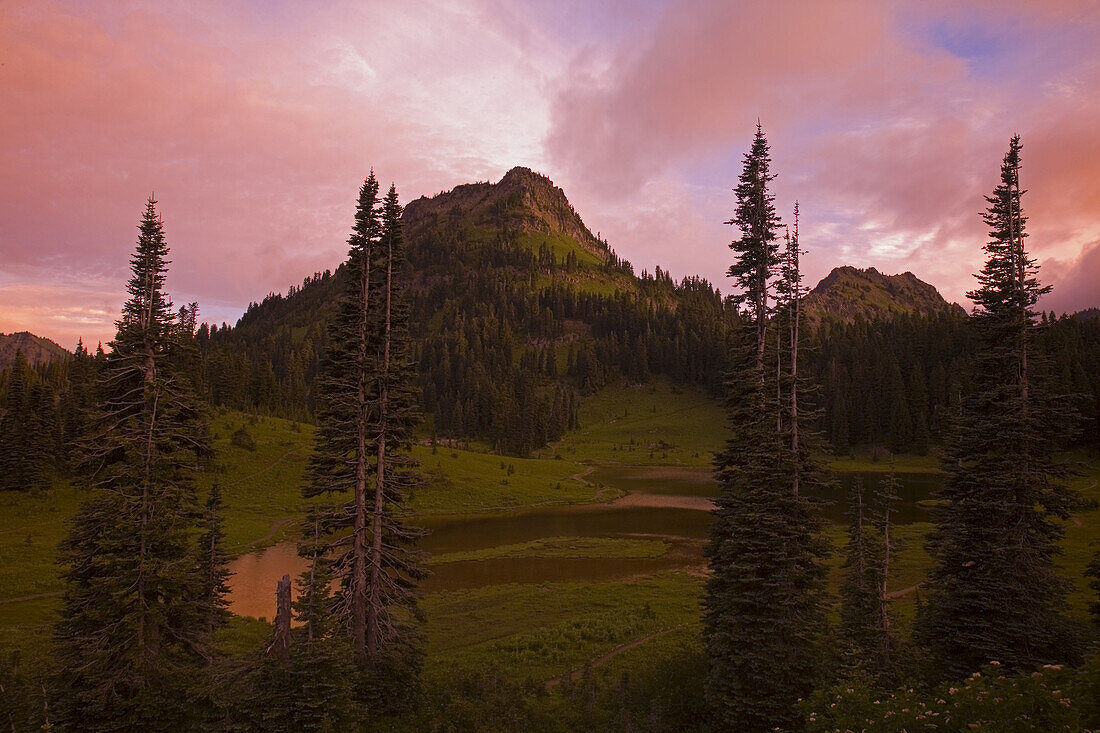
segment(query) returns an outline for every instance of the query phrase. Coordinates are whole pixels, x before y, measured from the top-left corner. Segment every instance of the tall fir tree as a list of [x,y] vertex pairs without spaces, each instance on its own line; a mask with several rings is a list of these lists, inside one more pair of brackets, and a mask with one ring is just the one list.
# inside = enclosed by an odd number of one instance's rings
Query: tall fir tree
[[347,287],[330,324],[329,347],[320,375],[317,442],[310,465],[306,496],[340,492],[351,493],[350,501],[335,508],[321,526],[330,536],[345,528],[352,532],[331,540],[333,576],[341,583],[334,602],[335,613],[347,630],[353,658],[360,673],[355,695],[361,700],[383,710],[403,698],[419,675],[419,642],[413,621],[417,618],[416,587],[423,574],[414,545],[419,532],[404,525],[404,502],[416,476],[409,451],[418,418],[408,335],[408,309],[404,302],[405,267],[400,208],[394,187],[379,208],[377,181],[372,171],[361,190],[347,263]]
[[1022,214],[1019,178],[1021,144],[1015,136],[1002,162],[1000,182],[989,197],[984,219],[990,230],[986,262],[978,277],[979,288],[967,294],[976,303],[970,320],[977,345],[972,392],[965,397],[944,457],[945,483],[934,517],[936,525],[928,546],[936,561],[927,582],[929,592],[918,625],[919,636],[945,674],[959,676],[978,670],[982,665],[995,660],[1010,670],[1030,669],[1045,663],[1075,662],[1082,651],[1080,636],[1064,613],[1069,585],[1054,568],[1065,520],[1082,505],[1080,496],[1066,486],[1067,469],[1056,460],[1056,451],[1076,421],[1064,402],[1047,392],[1036,364],[1034,305],[1050,288],[1037,282],[1037,268],[1024,247],[1026,217]]
[[378,299],[372,269],[381,234],[377,181],[372,171],[361,188],[345,268],[348,273],[345,288],[329,324],[329,345],[319,372],[316,441],[303,491],[306,497],[350,492],[350,501],[335,507],[323,526],[328,534],[350,529],[350,533],[333,541],[333,576],[341,584],[334,605],[349,634],[351,647],[358,659],[366,656],[369,591],[369,570],[370,474],[377,424],[373,384],[377,369],[377,337],[373,330]]
[[409,313],[405,297],[406,268],[400,206],[396,189],[392,184],[382,206],[382,232],[379,249],[380,299],[380,348],[376,386],[378,417],[373,499],[371,509],[370,589],[368,609],[367,650],[369,675],[366,689],[376,706],[394,709],[418,678],[422,651],[416,623],[421,617],[417,602],[419,581],[426,576],[416,542],[423,532],[406,524],[408,492],[420,481],[410,452],[419,418],[408,326]]
[[840,601],[838,635],[839,639],[838,650],[841,676],[848,678],[871,679],[875,672],[875,658],[878,652],[879,594],[881,580],[880,563],[881,547],[874,525],[870,499],[862,481],[857,481],[848,502],[849,521],[844,565],[845,573],[840,585]]
[[229,578],[231,574],[228,568],[229,557],[224,548],[224,529],[223,504],[220,486],[214,483],[206,500],[203,518],[204,531],[199,538],[197,549],[198,579],[199,585],[197,601],[201,608],[207,629],[212,632],[229,624],[230,614],[228,608]]
[[96,405],[97,362],[80,339],[68,364],[67,385],[61,396],[59,407],[62,436],[62,457],[65,468],[72,470],[79,456],[79,444],[85,439],[88,426],[89,415]]
[[297,628],[278,630],[278,622],[273,637],[286,632],[286,647],[275,652],[270,644],[258,657],[256,666],[250,671],[247,690],[239,716],[257,730],[291,733],[304,730],[321,732],[347,730],[353,726],[357,712],[352,700],[352,676],[351,651],[345,627],[332,614],[332,583],[331,563],[326,554],[329,543],[321,537],[320,527],[327,520],[323,513],[310,513],[303,527],[303,540],[299,546],[299,554],[309,559],[309,566],[297,579],[298,594],[288,610],[298,622]]
[[25,488],[39,490],[48,489],[51,484],[51,477],[59,466],[61,446],[57,406],[57,395],[50,383],[39,378],[29,391],[25,421],[25,449],[27,458],[24,477]]
[[150,197],[139,226],[140,234],[131,263],[132,273],[116,336],[104,364],[101,389],[103,403],[95,417],[77,476],[92,492],[72,520],[59,554],[66,586],[55,632],[59,659],[57,714],[64,724],[91,730],[159,729],[183,724],[188,696],[182,687],[190,672],[209,657],[209,632],[198,596],[201,586],[193,546],[199,513],[191,476],[209,452],[205,416],[186,379],[179,376],[178,341],[174,313],[164,289],[168,250],[155,200]]
[[298,703],[296,722],[312,730],[338,730],[353,714],[351,671],[351,660],[345,634],[334,622],[331,614],[332,596],[332,582],[331,563],[324,553],[317,521],[309,520],[306,526],[307,534],[311,525],[314,533],[313,542],[304,543],[300,551],[310,558],[309,567],[298,580],[299,595],[292,608],[299,625],[293,633],[291,656],[297,678],[297,688],[294,696]]
[[704,599],[703,640],[709,666],[705,693],[718,727],[746,731],[767,730],[796,724],[796,700],[812,690],[817,670],[817,643],[824,621],[821,602],[824,574],[820,559],[826,550],[819,536],[819,519],[803,493],[795,489],[796,476],[806,479],[787,430],[794,404],[777,400],[781,392],[767,350],[771,292],[778,258],[776,239],[778,222],[768,184],[772,179],[767,142],[759,125],[736,191],[738,208],[732,223],[738,226],[743,237],[731,245],[738,255],[729,272],[742,290],[737,299],[743,308],[741,327],[735,335],[725,399],[732,435],[715,459],[715,474],[720,488],[706,552],[711,568]]
[[892,463],[890,472],[877,483],[873,493],[873,503],[880,543],[877,602],[877,619],[876,630],[877,642],[875,672],[878,680],[884,684],[896,678],[899,667],[899,638],[894,629],[889,607],[888,585],[893,561],[904,548],[904,543],[894,534],[892,516],[901,498],[899,494],[901,485],[896,475],[895,467]]
[[736,254],[735,260],[727,272],[740,290],[733,296],[735,303],[749,311],[755,332],[756,359],[758,376],[763,379],[763,364],[772,280],[780,260],[778,240],[778,231],[781,221],[774,204],[774,196],[767,187],[777,177],[771,171],[770,147],[759,122],[750,150],[744,157],[744,167],[735,191],[736,199],[735,215],[727,224],[737,226],[742,236],[729,245]]

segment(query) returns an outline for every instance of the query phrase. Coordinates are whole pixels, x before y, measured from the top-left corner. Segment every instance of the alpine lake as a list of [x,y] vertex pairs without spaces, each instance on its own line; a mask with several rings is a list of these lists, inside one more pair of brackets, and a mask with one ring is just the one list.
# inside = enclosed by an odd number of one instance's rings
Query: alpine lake
[[[509,511],[416,516],[414,523],[428,531],[419,544],[428,555],[430,574],[422,586],[427,593],[495,585],[573,581],[608,582],[647,576],[668,569],[705,569],[704,550],[717,486],[709,467],[599,465],[586,475],[588,482],[610,488],[618,497],[602,502],[546,505]],[[231,563],[230,610],[237,615],[271,619],[275,604],[274,589],[279,578],[288,573],[294,578],[306,568],[307,560],[298,556],[295,542],[288,541],[241,555]],[[641,556],[570,557],[567,550],[542,556],[512,552],[508,549],[555,538],[583,538],[642,541],[638,545],[658,550],[634,553]],[[927,473],[898,473],[900,501],[890,520],[899,525],[929,521],[929,502],[942,482],[942,475]],[[866,497],[886,474],[879,472],[838,472],[830,489],[816,497],[828,522],[844,524],[849,499],[861,486]]]

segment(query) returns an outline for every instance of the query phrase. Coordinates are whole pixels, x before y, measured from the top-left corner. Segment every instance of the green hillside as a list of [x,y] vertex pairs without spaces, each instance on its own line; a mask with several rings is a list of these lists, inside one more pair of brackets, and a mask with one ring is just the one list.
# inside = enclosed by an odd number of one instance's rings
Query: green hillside
[[9,334],[0,334],[0,369],[9,365],[13,362],[17,351],[22,351],[29,364],[34,365],[60,358],[65,358],[71,355],[66,349],[49,339],[37,336],[26,331]]
[[886,275],[873,268],[861,269],[849,266],[841,266],[833,269],[805,298],[804,309],[811,321],[832,320],[850,323],[859,317],[866,321],[888,320],[900,315],[934,316],[939,315],[966,316],[960,305],[948,303],[933,286],[919,279],[910,272],[894,275]]
[[[403,216],[409,262],[411,327],[415,341],[422,409],[428,418],[429,431],[440,437],[480,440],[505,453],[522,456],[558,439],[576,424],[581,398],[611,383],[648,383],[656,377],[716,392],[725,364],[725,344],[733,313],[714,288],[696,277],[676,283],[662,270],[639,275],[604,242],[590,232],[564,194],[547,177],[516,167],[496,183],[464,184],[434,197],[409,202]],[[215,404],[302,420],[312,418],[314,378],[327,345],[326,318],[343,287],[343,271],[317,273],[284,295],[273,294],[252,305],[234,328],[201,327],[198,332],[205,382]]]

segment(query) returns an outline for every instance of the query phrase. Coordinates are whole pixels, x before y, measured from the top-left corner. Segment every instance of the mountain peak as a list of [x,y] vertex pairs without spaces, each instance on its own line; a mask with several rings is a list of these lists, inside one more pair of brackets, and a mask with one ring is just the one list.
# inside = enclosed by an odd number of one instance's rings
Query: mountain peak
[[963,316],[965,312],[960,305],[948,303],[933,286],[921,280],[909,271],[894,275],[883,274],[873,267],[862,269],[847,265],[834,268],[805,298],[805,311],[811,319],[831,319],[851,323],[858,315],[868,320],[883,320],[903,314],[929,314],[950,312]]
[[515,166],[506,173],[497,185],[538,185],[554,187],[553,182],[546,176],[540,173],[535,172],[531,168],[523,166]]
[[517,166],[511,169],[496,183],[483,182],[459,185],[450,191],[443,192],[431,198],[423,197],[409,203],[405,209],[405,218],[411,227],[431,222],[496,231],[506,230],[564,237],[602,260],[607,257],[607,249],[584,224],[561,188],[557,187],[550,178],[527,167]]

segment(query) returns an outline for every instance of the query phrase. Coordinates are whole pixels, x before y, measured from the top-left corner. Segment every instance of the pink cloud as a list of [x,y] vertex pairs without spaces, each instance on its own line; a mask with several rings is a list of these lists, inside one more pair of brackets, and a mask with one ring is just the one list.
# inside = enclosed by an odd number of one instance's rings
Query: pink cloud
[[1087,306],[1100,307],[1100,295],[1097,290],[1100,279],[1100,240],[1084,248],[1079,256],[1070,261],[1048,260],[1042,263],[1041,271],[1046,277],[1045,282],[1053,282],[1056,288],[1040,302],[1040,307],[1048,311],[1052,310],[1060,314],[1064,312],[1074,312]]
[[[588,223],[641,268],[660,264],[679,275],[700,273],[726,289],[731,193],[755,120],[762,117],[774,148],[780,208],[802,200],[809,268],[815,277],[842,262],[894,271],[911,269],[957,299],[971,286],[985,234],[978,215],[1010,133],[1023,133],[1032,249],[1044,262],[1070,263],[1099,238],[1100,76],[1092,47],[1051,46],[1072,28],[1095,39],[1100,21],[1095,3],[948,2],[908,5],[863,0],[811,3],[730,3],[702,0],[671,4],[656,21],[633,19],[606,44],[589,28],[577,28],[584,41],[572,46],[568,24],[585,22],[585,5],[553,6],[553,34],[539,22],[550,6],[478,0],[447,4],[341,1],[321,6],[223,4],[205,0],[189,4],[24,2],[0,6],[0,330],[31,328],[67,343],[110,338],[143,201],[156,190],[174,259],[168,285],[179,302],[197,299],[208,318],[232,322],[246,303],[341,261],[357,187],[371,165],[408,200],[472,180],[495,179],[517,163],[545,171],[564,188]],[[910,32],[905,24],[935,17],[1024,32],[1018,63],[1030,76],[977,79],[968,62]],[[624,3],[601,10],[604,25],[627,11]]]
[[[1100,170],[1100,145],[1094,131],[1100,127],[1100,83],[1092,50],[1100,25],[1098,6],[1084,1],[1047,4],[971,2],[911,5],[852,1],[805,4],[731,4],[700,1],[672,6],[651,34],[573,72],[560,86],[547,147],[552,159],[576,184],[588,209],[622,209],[617,218],[631,224],[605,228],[622,253],[642,260],[680,258],[643,233],[666,230],[669,217],[689,230],[715,231],[711,262],[702,271],[720,284],[729,256],[723,247],[733,232],[718,233],[714,224],[728,217],[741,156],[758,116],[764,120],[779,177],[774,187],[782,211],[801,199],[810,266],[816,275],[837,264],[873,265],[889,272],[911,270],[938,286],[949,299],[962,301],[980,264],[986,234],[980,216],[1011,134],[1023,134],[1032,252],[1040,258],[1072,258],[1100,235],[1100,201],[1094,183]],[[978,23],[992,34],[976,52],[1002,55],[1011,42],[1011,73],[991,75],[934,43],[933,33],[913,30],[934,23]],[[671,213],[646,198],[652,180],[680,191],[694,210]],[[725,202],[698,192],[704,180],[725,196]]]
[[[137,2],[126,7],[28,3],[0,6],[0,47],[5,49],[0,79],[0,274],[17,277],[22,295],[36,288],[43,296],[37,309],[9,286],[0,290],[0,320],[72,341],[79,332],[92,340],[111,336],[113,313],[94,323],[62,320],[52,289],[55,274],[84,273],[113,284],[117,309],[144,199],[155,190],[164,219],[173,262],[168,285],[178,301],[197,299],[208,316],[233,322],[246,303],[341,261],[358,187],[371,165],[385,181],[396,180],[405,199],[508,168],[516,155],[536,164],[537,145],[492,143],[510,128],[537,129],[536,88],[529,80],[541,72],[477,13],[348,3],[310,12],[308,27],[292,17],[267,27],[213,2],[176,9]],[[424,74],[420,79],[393,71],[403,64]]]
[[662,172],[683,156],[696,156],[747,138],[756,119],[762,118],[772,135],[779,138],[816,119],[841,115],[853,121],[868,113],[903,107],[914,94],[930,95],[937,86],[962,73],[964,65],[944,54],[920,54],[908,40],[891,34],[890,17],[885,4],[855,0],[806,4],[781,3],[739,4],[698,1],[672,5],[652,36],[624,47],[598,76],[586,76],[583,69],[564,82],[555,106],[555,126],[547,140],[551,157],[573,174],[605,189],[627,193],[643,179]]

